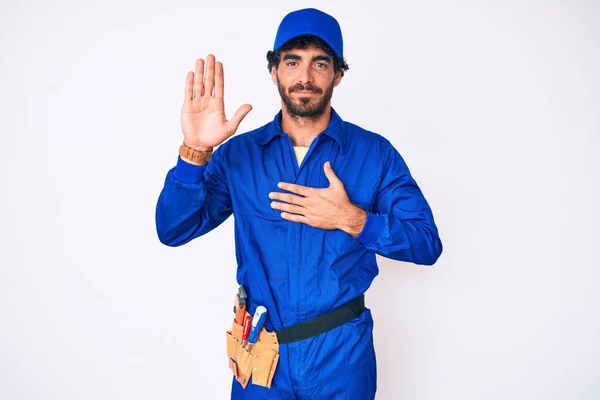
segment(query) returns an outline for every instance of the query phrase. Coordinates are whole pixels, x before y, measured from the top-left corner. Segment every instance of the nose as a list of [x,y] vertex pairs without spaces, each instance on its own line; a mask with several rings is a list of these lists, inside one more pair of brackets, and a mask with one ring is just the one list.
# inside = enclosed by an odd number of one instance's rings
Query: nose
[[311,66],[309,65],[304,65],[301,70],[298,78],[300,83],[304,84],[305,85],[309,83],[312,83],[314,78],[312,72]]

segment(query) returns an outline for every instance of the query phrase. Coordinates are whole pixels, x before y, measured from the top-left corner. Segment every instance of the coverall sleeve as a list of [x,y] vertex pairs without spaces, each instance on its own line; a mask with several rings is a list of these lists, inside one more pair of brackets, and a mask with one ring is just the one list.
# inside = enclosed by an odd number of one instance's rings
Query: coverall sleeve
[[176,247],[185,244],[193,239],[209,232],[225,221],[232,213],[232,203],[228,186],[225,177],[221,154],[221,148],[215,149],[208,163],[203,166],[195,166],[184,161],[178,156],[177,165],[168,171],[163,188],[158,199],[155,216],[157,232],[160,242],[168,246]]
[[362,231],[357,238],[369,249],[386,258],[422,265],[433,265],[442,253],[442,245],[430,207],[419,187],[411,175],[406,163],[395,148],[390,143],[383,158],[385,162],[383,175],[376,196],[373,212],[367,211],[367,219]]

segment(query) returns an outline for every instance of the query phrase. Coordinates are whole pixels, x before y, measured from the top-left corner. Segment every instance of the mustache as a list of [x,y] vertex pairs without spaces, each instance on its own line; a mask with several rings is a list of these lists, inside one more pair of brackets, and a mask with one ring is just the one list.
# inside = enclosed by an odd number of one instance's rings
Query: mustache
[[320,94],[324,91],[322,89],[315,86],[311,84],[304,85],[300,83],[297,83],[297,84],[293,86],[288,89],[289,93],[291,93],[295,91],[310,91],[319,94]]

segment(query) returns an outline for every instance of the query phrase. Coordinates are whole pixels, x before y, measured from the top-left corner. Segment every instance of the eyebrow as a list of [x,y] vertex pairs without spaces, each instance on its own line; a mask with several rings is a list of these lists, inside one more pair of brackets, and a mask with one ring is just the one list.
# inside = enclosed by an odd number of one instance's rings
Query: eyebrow
[[[312,61],[323,61],[332,62],[332,60],[329,56],[323,55],[317,55],[312,58]],[[282,60],[284,61],[290,59],[296,60],[300,60],[303,58],[297,54],[293,54],[289,53],[285,55],[284,56]]]

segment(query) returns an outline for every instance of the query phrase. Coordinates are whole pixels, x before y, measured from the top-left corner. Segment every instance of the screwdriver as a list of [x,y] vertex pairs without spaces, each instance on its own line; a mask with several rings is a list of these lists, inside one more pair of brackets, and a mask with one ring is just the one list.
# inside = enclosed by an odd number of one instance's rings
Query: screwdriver
[[242,349],[246,345],[249,335],[251,328],[252,316],[248,315],[247,315],[244,322],[241,344]]
[[248,340],[248,351],[250,351],[252,345],[255,344],[258,339],[260,331],[264,326],[267,314],[267,308],[261,305],[256,308],[253,318],[252,316],[252,328],[249,335]]

